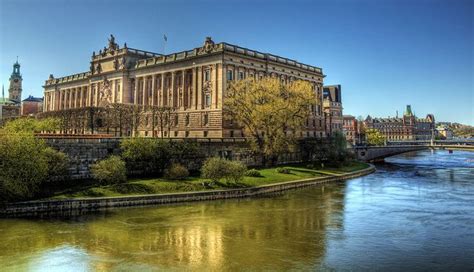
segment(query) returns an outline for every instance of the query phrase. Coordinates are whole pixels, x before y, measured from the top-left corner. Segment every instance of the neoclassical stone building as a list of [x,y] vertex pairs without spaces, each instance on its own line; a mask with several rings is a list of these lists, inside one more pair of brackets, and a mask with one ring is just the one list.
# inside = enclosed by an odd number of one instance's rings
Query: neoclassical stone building
[[[238,126],[223,116],[223,98],[229,82],[250,77],[258,79],[267,76],[280,78],[284,83],[299,79],[311,82],[314,88],[314,102],[303,136],[308,137],[316,136],[321,137],[325,135],[325,128],[323,112],[323,73],[321,68],[303,64],[293,60],[244,48],[226,43],[216,43],[208,36],[202,46],[186,51],[166,55],[130,48],[125,44],[120,48],[111,34],[108,47],[92,54],[89,71],[58,78],[51,75],[44,85],[44,111],[49,112],[88,107],[104,107],[116,103],[144,106],[158,106],[173,107],[175,116],[170,120],[173,124],[165,133],[169,132],[169,137],[202,137],[219,138],[244,136]],[[159,135],[158,128],[152,128],[148,118],[144,118],[138,131],[143,136]]]

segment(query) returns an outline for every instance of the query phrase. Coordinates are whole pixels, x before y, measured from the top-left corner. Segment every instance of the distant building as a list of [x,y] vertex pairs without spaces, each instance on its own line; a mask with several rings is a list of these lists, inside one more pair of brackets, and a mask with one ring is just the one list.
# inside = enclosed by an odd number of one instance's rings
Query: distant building
[[348,115],[343,115],[343,132],[345,136],[347,141],[351,144],[354,145],[360,141],[359,136],[359,130],[358,121],[354,116]]
[[30,95],[30,96],[22,101],[21,106],[21,115],[24,116],[33,116],[41,112],[42,112],[43,104],[43,98],[37,98]]
[[20,71],[20,65],[17,60],[13,66],[13,71],[9,79],[10,83],[8,91],[8,98],[5,97],[4,87],[2,84],[2,96],[0,99],[0,125],[2,125],[6,120],[14,118],[20,116],[20,111],[22,88],[22,77]]
[[436,127],[436,136],[439,138],[449,140],[453,138],[453,130],[448,126],[442,125],[438,125],[440,126]]
[[373,118],[369,115],[364,122],[366,128],[374,128],[380,131],[385,136],[387,140],[391,141],[414,140],[430,140],[433,136],[435,125],[434,115],[429,114],[424,118],[417,118],[413,112],[410,105],[407,105],[406,110],[403,117]]
[[341,91],[341,85],[329,85],[323,87],[323,104],[324,114],[327,134],[331,134],[337,131],[342,132],[343,128],[342,102]]

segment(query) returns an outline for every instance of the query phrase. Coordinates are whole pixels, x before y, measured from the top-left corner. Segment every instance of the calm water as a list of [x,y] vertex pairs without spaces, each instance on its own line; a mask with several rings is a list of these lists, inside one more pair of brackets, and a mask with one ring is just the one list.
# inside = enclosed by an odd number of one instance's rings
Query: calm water
[[386,164],[377,165],[378,170],[375,174],[345,182],[292,191],[272,198],[266,198],[194,203],[168,206],[124,209],[66,219],[29,220],[25,219],[0,220],[0,271],[80,271],[111,270],[115,271],[196,270],[220,271],[225,270],[339,270],[365,271],[369,270],[388,271],[472,271],[474,267],[474,152],[425,151],[389,158]]

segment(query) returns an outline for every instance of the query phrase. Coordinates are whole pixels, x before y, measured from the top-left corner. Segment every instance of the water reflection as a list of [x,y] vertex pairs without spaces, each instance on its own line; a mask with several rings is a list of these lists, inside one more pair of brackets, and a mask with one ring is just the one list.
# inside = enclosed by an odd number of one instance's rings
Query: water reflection
[[46,219],[36,220],[16,219],[0,220],[0,267],[7,271],[88,271],[118,270],[122,271],[187,270],[305,270],[462,271],[471,270],[474,265],[474,229],[471,224],[474,220],[474,152],[456,152],[452,154],[441,151],[424,151],[388,158],[386,164],[379,165],[376,173],[362,178],[289,192],[269,198],[231,200],[152,207],[122,209],[61,219]]
[[[344,185],[338,186],[323,186],[282,195],[274,198],[267,198],[209,202],[184,205],[127,209],[99,214],[82,216],[71,220],[45,220],[37,221],[16,219],[0,221],[1,235],[4,241],[0,246],[0,264],[11,269],[22,268],[27,264],[37,263],[37,268],[41,268],[43,263],[48,263],[53,267],[63,268],[63,264],[92,269],[138,268],[207,270],[236,269],[244,267],[259,267],[263,269],[290,269],[296,266],[310,267],[318,263],[325,252],[325,233],[327,229],[337,229],[342,227],[341,216],[343,212]],[[62,262],[56,258],[61,255],[65,256]]]

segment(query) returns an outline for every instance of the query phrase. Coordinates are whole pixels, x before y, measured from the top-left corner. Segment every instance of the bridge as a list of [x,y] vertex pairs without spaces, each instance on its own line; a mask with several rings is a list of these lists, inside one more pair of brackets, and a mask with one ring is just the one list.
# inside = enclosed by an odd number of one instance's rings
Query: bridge
[[370,162],[383,161],[384,158],[404,153],[409,152],[427,149],[463,150],[467,150],[474,151],[474,140],[436,140],[434,141],[398,141],[388,142],[383,146],[354,146],[353,149],[357,159]]

